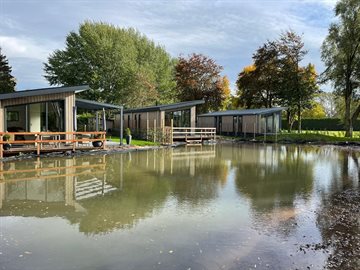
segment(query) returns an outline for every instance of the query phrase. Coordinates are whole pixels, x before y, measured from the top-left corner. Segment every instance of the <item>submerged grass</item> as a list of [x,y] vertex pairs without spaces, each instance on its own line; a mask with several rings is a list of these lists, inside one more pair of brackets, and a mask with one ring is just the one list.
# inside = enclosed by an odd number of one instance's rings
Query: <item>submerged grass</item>
[[345,137],[340,133],[332,132],[327,134],[322,132],[308,132],[306,133],[283,133],[276,135],[278,136],[273,135],[269,135],[265,136],[257,136],[255,140],[264,140],[268,142],[274,142],[299,143],[315,142],[318,143],[335,143],[356,142],[360,142],[360,137],[349,138]]
[[[132,138],[131,145],[136,146],[157,146],[160,144],[152,142],[143,140],[133,139]],[[111,139],[111,141],[116,142],[120,142],[120,138],[115,136],[112,136]],[[123,138],[123,143],[126,144],[126,140],[124,139]]]

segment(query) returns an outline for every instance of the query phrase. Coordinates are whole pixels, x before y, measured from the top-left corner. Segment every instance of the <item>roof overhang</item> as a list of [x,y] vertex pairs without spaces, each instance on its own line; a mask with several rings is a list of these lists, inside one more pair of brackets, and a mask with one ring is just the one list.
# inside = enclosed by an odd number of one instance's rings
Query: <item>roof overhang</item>
[[275,107],[273,108],[253,109],[239,110],[235,110],[221,111],[208,113],[199,115],[199,117],[207,117],[226,116],[236,116],[255,115],[267,115],[275,113],[280,112],[287,109],[286,107]]
[[194,100],[192,101],[188,101],[177,103],[162,105],[153,106],[140,108],[130,109],[124,110],[124,113],[139,113],[143,112],[162,111],[171,111],[183,109],[190,108],[194,106],[203,104],[206,102],[203,100]]
[[90,110],[104,110],[102,109],[109,110],[120,110],[124,107],[112,104],[98,102],[90,100],[76,98],[75,103],[76,103],[76,107],[85,109]]
[[25,90],[17,91],[12,93],[0,94],[0,100],[29,97],[56,94],[70,92],[79,93],[90,89],[91,88],[87,85],[83,85],[79,86],[75,86],[67,87],[69,86],[57,87],[43,88],[37,89]]

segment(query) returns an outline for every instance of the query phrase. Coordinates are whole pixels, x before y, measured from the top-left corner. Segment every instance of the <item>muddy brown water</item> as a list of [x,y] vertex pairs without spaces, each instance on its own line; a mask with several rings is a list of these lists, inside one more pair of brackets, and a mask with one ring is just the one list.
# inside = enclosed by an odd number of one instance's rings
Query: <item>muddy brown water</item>
[[[332,257],[338,251],[330,245],[322,248],[310,248],[315,245],[336,240],[336,234],[332,233],[329,221],[323,214],[332,212],[332,196],[349,188],[359,189],[359,154],[350,150],[327,147],[260,145],[233,145],[229,144],[152,150],[144,152],[73,157],[35,159],[2,163],[0,175],[0,269],[132,269],[136,270],[149,269],[320,269],[328,267]],[[358,236],[359,230],[358,226],[349,235]],[[355,265],[360,261],[355,257]]]

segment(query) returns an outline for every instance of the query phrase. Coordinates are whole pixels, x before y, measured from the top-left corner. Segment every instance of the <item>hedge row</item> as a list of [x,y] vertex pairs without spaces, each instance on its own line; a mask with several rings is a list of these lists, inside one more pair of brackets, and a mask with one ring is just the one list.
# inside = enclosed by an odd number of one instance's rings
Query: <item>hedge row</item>
[[[345,130],[343,122],[341,119],[331,118],[326,118],[322,119],[302,119],[302,130],[320,130],[337,131],[341,131]],[[355,131],[359,131],[360,129],[360,120],[356,120],[353,124],[353,130]],[[287,129],[288,127],[287,122],[284,118],[282,121],[282,129]],[[297,129],[298,125],[297,121],[293,124],[293,129]]]

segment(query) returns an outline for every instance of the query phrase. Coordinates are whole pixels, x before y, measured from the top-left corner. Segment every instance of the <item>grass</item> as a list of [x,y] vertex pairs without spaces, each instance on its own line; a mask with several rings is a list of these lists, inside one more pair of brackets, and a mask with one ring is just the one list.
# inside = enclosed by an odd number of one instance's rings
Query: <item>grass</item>
[[[131,145],[136,146],[157,146],[160,144],[152,142],[143,140],[132,139],[131,144]],[[120,138],[115,136],[111,136],[111,141],[116,142],[120,142]],[[126,144],[126,140],[124,139],[123,138],[123,143]]]
[[[360,133],[358,132],[355,133],[353,138],[344,138],[344,131],[304,131],[301,133],[287,133],[282,132],[282,133],[277,135],[277,137],[274,135],[266,135],[266,142],[275,142],[300,143],[314,142],[317,143],[332,143],[355,142],[360,142]],[[264,136],[257,136],[256,139],[260,141],[264,140]]]

